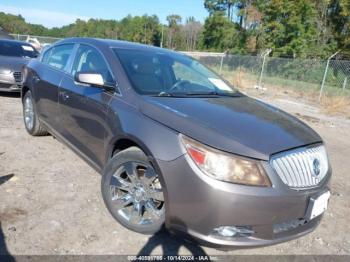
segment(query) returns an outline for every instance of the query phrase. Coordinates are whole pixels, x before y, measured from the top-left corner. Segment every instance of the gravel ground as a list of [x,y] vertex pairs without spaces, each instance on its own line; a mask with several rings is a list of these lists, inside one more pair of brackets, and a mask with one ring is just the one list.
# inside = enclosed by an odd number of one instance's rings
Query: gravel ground
[[350,254],[349,198],[350,192],[349,165],[350,149],[350,119],[323,115],[317,107],[299,101],[292,101],[285,97],[276,98],[263,95],[259,97],[297,116],[317,130],[326,141],[333,168],[332,193],[329,207],[320,226],[312,233],[299,239],[285,243],[263,248],[239,249],[226,252],[189,243],[163,232],[150,236],[141,235],[127,230],[114,221],[105,207],[100,192],[100,176],[76,155],[51,136],[35,138],[28,135],[23,127],[20,99],[15,96],[0,94],[0,230],[0,254],[9,253],[14,255],[91,254],[126,254],[131,255],[140,254],[200,254],[217,255],[252,254]]

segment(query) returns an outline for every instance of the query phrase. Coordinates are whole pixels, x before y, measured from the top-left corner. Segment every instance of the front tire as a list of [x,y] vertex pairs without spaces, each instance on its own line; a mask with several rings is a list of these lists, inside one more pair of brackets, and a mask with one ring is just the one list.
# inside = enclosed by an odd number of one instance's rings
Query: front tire
[[164,194],[157,174],[143,151],[136,147],[131,147],[114,155],[105,168],[102,179],[101,188],[104,201],[108,209],[114,218],[123,226],[133,231],[144,234],[153,234],[159,231],[163,225],[165,220],[165,211]]
[[33,136],[43,136],[48,134],[48,133],[41,123],[39,119],[37,114],[35,102],[34,102],[31,91],[27,91],[23,99],[23,116],[25,127],[28,133]]

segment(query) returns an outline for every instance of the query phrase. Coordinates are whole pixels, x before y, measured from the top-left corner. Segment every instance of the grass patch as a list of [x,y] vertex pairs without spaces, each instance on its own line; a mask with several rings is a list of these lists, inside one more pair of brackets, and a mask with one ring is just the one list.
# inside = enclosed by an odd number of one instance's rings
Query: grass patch
[[[326,113],[331,115],[340,114],[350,118],[350,90],[341,88],[333,85],[325,85],[322,100],[318,101],[321,83],[312,83],[303,81],[284,78],[273,76],[264,76],[263,78],[263,85],[266,89],[264,93],[274,97],[287,96],[296,99],[303,99],[309,101],[318,106]],[[257,84],[260,74],[249,72],[243,68],[234,71],[222,70],[221,74],[226,80],[230,82],[238,89],[249,94],[254,95],[252,91]],[[219,70],[215,66],[212,70]]]

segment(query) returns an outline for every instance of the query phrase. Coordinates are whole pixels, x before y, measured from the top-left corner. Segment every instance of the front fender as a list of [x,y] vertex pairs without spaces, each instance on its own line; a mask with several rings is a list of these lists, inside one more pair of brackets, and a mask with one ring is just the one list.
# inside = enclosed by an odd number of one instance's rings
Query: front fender
[[144,152],[150,157],[164,161],[171,161],[184,154],[182,147],[178,138],[178,132],[177,132],[154,120],[142,114],[138,109],[123,101],[121,98],[111,100],[110,109],[108,116],[107,122],[112,124],[108,132],[106,142],[107,151],[106,162],[110,158],[115,144],[119,139],[128,139],[139,145]]

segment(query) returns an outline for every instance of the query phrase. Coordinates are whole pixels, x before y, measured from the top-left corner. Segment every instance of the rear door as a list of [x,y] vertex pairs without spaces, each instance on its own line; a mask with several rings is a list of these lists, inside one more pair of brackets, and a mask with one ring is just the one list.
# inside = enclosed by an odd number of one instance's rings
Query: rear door
[[105,150],[104,141],[108,128],[106,122],[106,118],[110,101],[115,93],[113,92],[100,87],[80,84],[74,81],[75,74],[79,72],[97,72],[102,74],[105,82],[114,87],[115,80],[107,63],[102,54],[96,48],[89,45],[85,45],[81,44],[77,50],[70,75],[65,75],[62,80],[59,93],[59,100],[60,114],[64,130],[63,134],[70,144],[87,158],[91,164],[98,168],[102,167],[104,162]]
[[42,58],[42,64],[33,77],[35,88],[35,94],[37,109],[42,120],[52,128],[58,131],[60,128],[58,110],[58,102],[59,86],[62,80],[63,75],[68,70],[74,47],[74,44],[62,44],[54,47],[46,51]]

